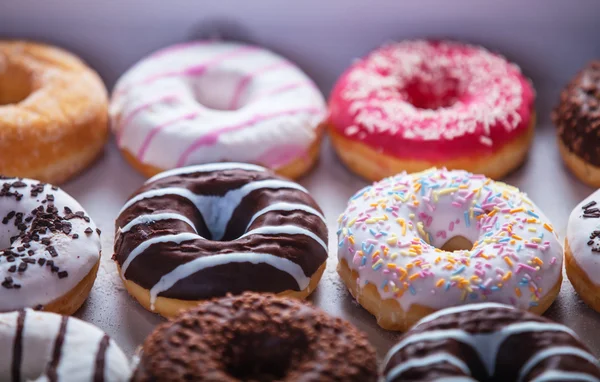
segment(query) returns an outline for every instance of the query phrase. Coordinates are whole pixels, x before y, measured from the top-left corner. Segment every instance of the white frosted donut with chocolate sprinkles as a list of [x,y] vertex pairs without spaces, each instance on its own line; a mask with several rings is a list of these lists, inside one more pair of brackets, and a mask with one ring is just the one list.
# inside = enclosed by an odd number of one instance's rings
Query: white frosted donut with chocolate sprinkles
[[53,313],[39,312],[27,309],[13,312],[0,314],[0,345],[3,350],[0,359],[0,380],[5,381],[83,382],[87,381],[100,382],[111,382],[128,381],[131,371],[127,358],[115,342],[99,328],[78,319]]
[[577,292],[584,301],[595,310],[600,312],[600,189],[583,200],[574,208],[569,217],[565,245],[565,267],[567,275]]
[[34,180],[15,178],[2,178],[0,193],[0,260],[0,312],[32,307],[64,314],[72,314],[78,309],[87,297],[94,281],[99,263],[101,247],[99,231],[78,202],[57,187]]
[[147,181],[123,207],[116,222],[115,258],[128,291],[146,308],[166,316],[174,315],[179,309],[196,304],[200,300],[248,291],[269,292],[301,298],[308,296],[315,288],[324,270],[328,252],[326,222],[317,204],[302,186],[279,176],[260,166],[237,163],[216,163],[171,170],[160,174]]

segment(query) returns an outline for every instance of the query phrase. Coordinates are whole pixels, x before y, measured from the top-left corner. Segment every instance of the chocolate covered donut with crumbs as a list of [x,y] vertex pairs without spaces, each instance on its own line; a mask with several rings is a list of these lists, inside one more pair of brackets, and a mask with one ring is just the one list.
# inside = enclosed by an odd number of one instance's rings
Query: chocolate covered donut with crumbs
[[221,381],[225,382],[244,381],[318,381],[373,382],[377,380],[376,359],[374,351],[363,334],[342,319],[331,317],[309,304],[295,299],[277,297],[271,294],[245,293],[241,295],[214,299],[182,313],[173,320],[157,327],[144,343],[139,355],[139,363],[131,381]]
[[591,62],[577,74],[561,93],[559,102],[552,115],[553,120],[558,129],[559,145],[563,159],[567,165],[576,176],[589,185],[600,187],[600,59]]
[[157,175],[146,182],[123,207],[116,222],[115,258],[128,291],[146,308],[166,316],[173,316],[179,309],[194,305],[200,300],[248,291],[269,292],[303,298],[314,290],[323,272],[328,254],[327,241],[327,229],[324,216],[306,189],[259,166],[237,163],[215,163],[172,170]]

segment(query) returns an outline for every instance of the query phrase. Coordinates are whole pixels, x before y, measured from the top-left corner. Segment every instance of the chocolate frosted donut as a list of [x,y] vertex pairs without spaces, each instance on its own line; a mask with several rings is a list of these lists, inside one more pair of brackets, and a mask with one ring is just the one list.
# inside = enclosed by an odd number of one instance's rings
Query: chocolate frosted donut
[[157,327],[144,343],[132,381],[238,381],[242,380],[261,381],[329,381],[368,382],[377,380],[376,360],[375,353],[363,334],[342,319],[330,317],[310,304],[293,299],[276,297],[270,294],[245,293],[239,296],[229,296],[219,299],[214,299],[182,313],[175,319]]
[[388,353],[383,363],[384,381],[533,381],[537,382],[562,381],[600,381],[600,369],[597,360],[579,340],[571,329],[536,315],[501,304],[491,303],[480,303],[445,309],[427,316],[414,326]]
[[304,298],[314,290],[324,270],[327,257],[327,230],[325,219],[316,203],[302,186],[280,177],[260,166],[235,163],[217,163],[171,170],[151,178],[123,207],[116,222],[115,258],[128,291],[146,308],[166,316],[174,315],[179,309],[194,305],[200,300],[248,291],[270,292]]
[[594,186],[600,186],[600,60],[590,62],[561,92],[560,101],[553,113],[553,120],[558,128],[559,144],[562,156],[568,167],[584,182]]

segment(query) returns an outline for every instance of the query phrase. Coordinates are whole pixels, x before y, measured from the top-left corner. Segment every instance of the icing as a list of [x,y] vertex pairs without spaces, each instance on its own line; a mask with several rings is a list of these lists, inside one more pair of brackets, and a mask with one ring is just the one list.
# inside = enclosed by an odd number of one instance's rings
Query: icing
[[[338,243],[338,258],[347,262],[350,268],[357,272],[359,288],[371,283],[376,287],[382,299],[395,299],[406,312],[414,303],[435,309],[481,301],[500,302],[527,309],[535,305],[560,280],[562,265],[562,248],[552,227],[539,209],[522,193],[514,187],[463,171],[431,170],[408,175],[404,173],[383,180],[358,192],[350,199],[347,209],[339,218]],[[440,250],[449,239],[460,235],[473,243],[473,248],[451,252]]]
[[441,353],[427,356],[420,358],[413,358],[400,364],[387,373],[385,379],[387,381],[392,381],[406,371],[412,368],[422,367],[431,365],[442,362],[448,363],[462,370],[465,374],[470,375],[470,369],[463,361],[458,358],[447,354]]
[[[389,350],[382,364],[382,369],[386,381],[402,380],[403,374],[411,369],[448,362],[458,367],[467,375],[472,375],[468,365],[479,360],[485,368],[487,377],[506,378],[513,374],[516,381],[524,381],[537,366],[549,357],[561,357],[565,362],[545,364],[541,374],[533,380],[572,380],[567,378],[559,378],[574,373],[575,380],[599,381],[600,372],[598,360],[583,347],[572,330],[564,326],[523,311],[519,311],[510,306],[490,303],[480,303],[463,307],[443,309],[415,325],[399,342]],[[501,347],[508,338],[524,339],[516,344],[515,354],[508,355],[506,346],[500,354]],[[457,341],[468,346],[475,351],[477,360],[470,356],[452,343],[445,340]],[[414,358],[414,347],[418,345],[420,358]],[[471,318],[467,312],[477,311],[477,318]],[[568,371],[551,369],[564,366]],[[457,361],[463,364],[465,368],[458,366]],[[497,361],[501,367],[496,370]],[[401,357],[394,357],[401,353]],[[536,342],[530,343],[533,338]]]
[[169,273],[163,276],[160,280],[150,291],[152,310],[158,294],[167,290],[172,287],[175,283],[203,269],[231,263],[243,263],[245,262],[254,264],[265,263],[271,266],[289,274],[296,280],[299,290],[303,290],[309,285],[310,277],[307,277],[301,267],[289,260],[269,254],[252,252],[246,253],[230,253],[197,258],[176,268]]
[[125,233],[129,231],[133,227],[137,225],[142,224],[147,225],[157,221],[165,220],[169,220],[173,219],[182,221],[186,223],[197,233],[196,229],[192,221],[183,215],[175,213],[157,213],[159,214],[142,215],[138,216],[121,229],[120,230],[121,233]]
[[295,189],[305,192],[307,192],[305,188],[296,183],[289,181],[274,179],[258,181],[249,183],[238,189],[231,190],[223,197],[217,197],[210,195],[198,195],[184,188],[170,187],[155,190],[151,190],[137,195],[128,201],[123,207],[120,212],[121,213],[134,204],[144,199],[167,195],[177,195],[190,200],[198,209],[201,213],[209,229],[214,240],[220,240],[225,232],[227,223],[230,219],[233,212],[245,196],[254,191],[265,188],[272,189],[282,188]]
[[[317,127],[326,114],[325,101],[313,82],[294,64],[271,52],[256,47],[227,42],[200,42],[175,49],[167,48],[141,61],[123,75],[116,85],[111,102],[110,113],[119,147],[136,156],[139,161],[160,168],[167,169],[191,164],[235,160],[242,162],[259,163],[275,168],[284,166],[293,160],[304,156],[317,137]],[[291,144],[299,148],[295,154],[287,157],[266,155],[274,149]]]
[[273,204],[261,210],[254,214],[247,226],[247,230],[257,218],[269,212],[276,211],[304,211],[310,214],[314,215],[318,217],[326,224],[326,220],[324,216],[319,212],[313,208],[302,204],[294,203],[288,203],[282,202]]
[[578,204],[573,210],[569,217],[567,229],[567,241],[573,257],[579,267],[589,278],[595,285],[600,285],[600,258],[600,215],[597,211],[600,207],[600,190],[597,190]]
[[559,355],[570,355],[585,359],[587,361],[598,366],[600,366],[597,358],[586,351],[576,347],[570,346],[557,346],[542,350],[532,356],[522,367],[519,374],[519,382],[523,381],[524,379],[534,367],[547,358]]
[[14,312],[0,314],[0,343],[6,351],[4,356],[0,358],[0,379],[5,380],[52,381],[129,381],[130,369],[127,358],[117,345],[104,332],[92,325],[75,318],[50,313],[38,312],[28,309]]
[[[159,295],[168,296],[178,286],[184,285],[188,295],[193,295],[195,290],[216,290],[207,286],[195,286],[194,275],[218,267],[215,272],[225,272],[227,265],[235,273],[242,269],[234,264],[244,263],[262,266],[256,269],[275,271],[292,276],[288,278],[271,273],[262,278],[238,277],[243,290],[253,288],[245,284],[248,279],[260,284],[260,290],[302,290],[308,287],[313,274],[327,257],[327,242],[325,218],[302,186],[278,177],[258,166],[234,163],[218,163],[168,171],[149,180],[139,193],[126,202],[117,221],[118,233],[115,245],[115,257],[120,266],[123,279],[132,280],[150,290],[151,310]],[[184,198],[194,203],[186,210],[167,212],[164,201],[175,196]],[[184,255],[170,254],[163,243],[185,244]],[[173,221],[185,221],[195,232],[178,232],[182,225],[175,225]],[[289,236],[305,236],[298,245],[290,245]],[[197,216],[191,208],[200,213],[206,227],[201,229],[196,220]],[[236,237],[220,242],[226,232],[230,238],[233,229]],[[137,207],[152,214],[137,216]],[[208,230],[212,240],[204,239],[202,230]],[[152,267],[152,277],[142,270]],[[180,299],[201,299],[202,297],[183,297],[176,295]],[[274,219],[279,212],[293,212]],[[156,232],[160,235],[153,235],[154,225],[161,225]],[[136,246],[127,246],[128,240],[133,240]],[[232,186],[226,187],[221,182],[231,182]],[[223,289],[228,291],[228,285],[223,281]],[[148,258],[157,263],[146,264]],[[220,171],[227,171],[227,175],[221,176]],[[313,242],[316,247],[305,248]],[[240,214],[240,208],[249,210]],[[285,239],[285,244],[279,242],[280,238]],[[161,273],[161,267],[169,270]],[[176,245],[173,252],[179,252]],[[239,217],[232,221],[234,214]]]
[[0,193],[0,217],[4,224],[0,225],[0,262],[0,311],[7,311],[47,304],[63,296],[74,288],[91,270],[99,260],[101,248],[100,237],[93,222],[87,216],[81,205],[65,192],[56,187],[30,179],[3,178],[0,182],[4,184],[3,189]]
[[312,232],[306,229],[297,226],[291,225],[283,225],[281,226],[263,226],[247,232],[240,237],[240,239],[251,235],[277,235],[281,234],[294,235],[304,235],[309,237],[315,241],[327,252],[327,244],[320,238]]
[[549,381],[561,382],[566,380],[576,382],[576,381],[589,382],[596,382],[600,381],[600,379],[594,377],[584,373],[575,372],[571,372],[556,370],[552,370],[542,373],[530,382],[551,382]]
[[494,152],[526,131],[532,120],[533,103],[535,95],[532,86],[515,65],[507,62],[504,58],[479,47],[447,41],[406,41],[386,45],[353,64],[339,79],[331,94],[329,125],[346,138],[362,142],[388,154],[403,158],[415,158],[434,161],[442,161],[471,154]]

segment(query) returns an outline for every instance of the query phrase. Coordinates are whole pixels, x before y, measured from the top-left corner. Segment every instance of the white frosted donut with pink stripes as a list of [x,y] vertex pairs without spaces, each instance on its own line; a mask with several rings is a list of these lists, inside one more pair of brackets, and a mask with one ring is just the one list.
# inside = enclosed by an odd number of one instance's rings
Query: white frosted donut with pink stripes
[[196,41],[171,46],[148,56],[128,70],[117,82],[112,97],[110,111],[112,126],[118,146],[139,164],[161,170],[196,164],[224,161],[235,161],[260,164],[276,170],[291,164],[297,159],[311,161],[309,151],[320,138],[320,124],[325,117],[326,109],[324,98],[311,79],[294,64],[278,55],[259,47],[230,42]]

